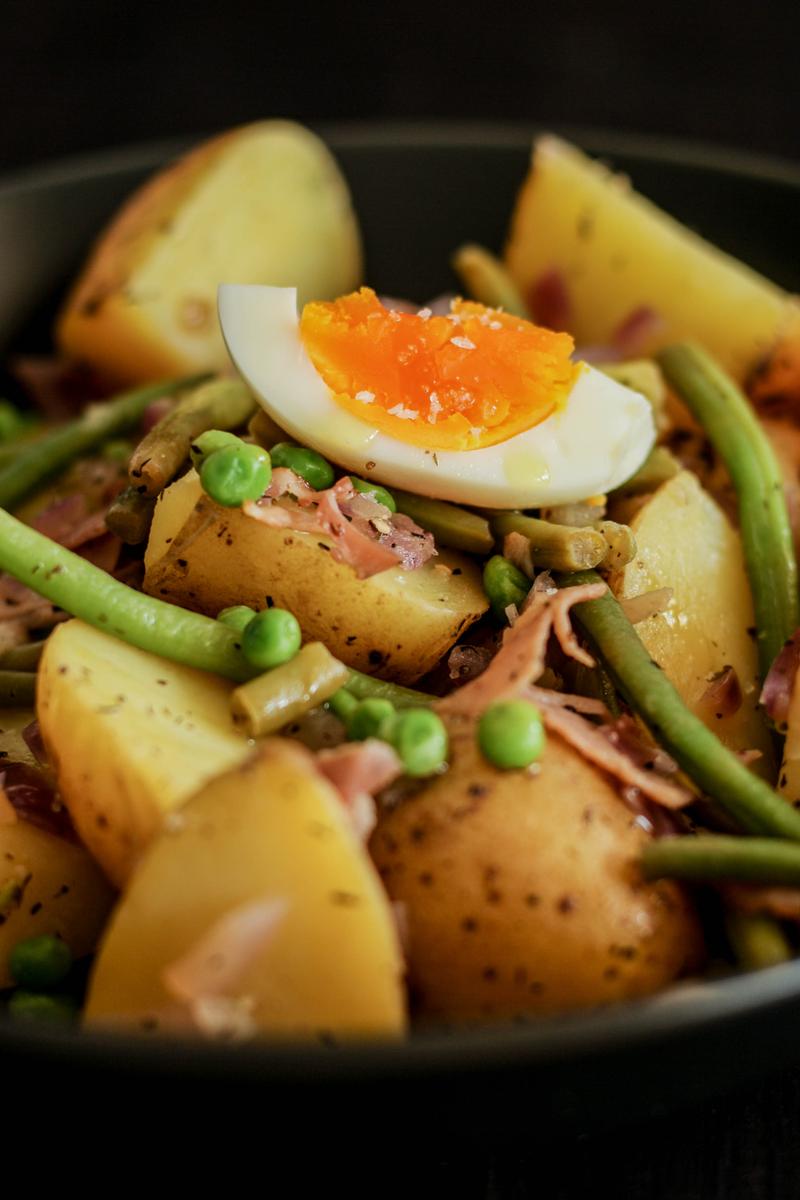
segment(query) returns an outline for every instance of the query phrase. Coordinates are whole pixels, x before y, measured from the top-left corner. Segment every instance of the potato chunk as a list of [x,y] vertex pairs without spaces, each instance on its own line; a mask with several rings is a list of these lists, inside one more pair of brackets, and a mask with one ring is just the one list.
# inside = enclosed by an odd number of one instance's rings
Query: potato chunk
[[530,1013],[549,1014],[655,992],[698,961],[700,938],[697,922],[681,890],[671,883],[644,884],[635,862],[648,837],[605,777],[556,736],[551,734],[537,772],[495,769],[480,755],[472,725],[451,727],[451,767],[414,797],[383,813],[371,842],[372,853],[391,898],[405,907],[408,930],[409,979],[422,1015],[436,1019],[483,1020]]
[[287,121],[264,121],[232,130],[204,144],[151,179],[132,196],[99,239],[57,322],[57,342],[67,355],[87,362],[112,382],[126,384],[207,369],[222,370],[229,364],[216,316],[216,289],[220,282],[261,283],[297,287],[300,300],[331,298],[349,291],[362,280],[361,239],[346,184],[334,160],[322,142],[307,129]]
[[76,960],[93,952],[113,901],[113,891],[89,853],[81,845],[18,818],[14,824],[0,824],[0,989],[13,985],[7,964],[10,952],[19,941],[44,934],[55,934],[65,942]]
[[164,987],[164,970],[188,954],[227,915],[259,900],[280,902],[284,909],[272,936],[242,963],[237,979],[224,989],[224,999],[244,1002],[255,1032],[283,1037],[398,1035],[405,1025],[402,958],[390,905],[366,852],[351,826],[349,815],[331,784],[318,773],[308,752],[285,739],[266,741],[251,760],[209,784],[182,808],[179,827],[158,837],[142,860],[110,924],[95,967],[85,1016],[90,1023],[112,1023],[136,1028],[173,1027],[190,1016]]
[[[771,739],[757,704],[759,690],[752,600],[739,536],[723,512],[691,472],[683,471],[659,488],[631,521],[638,551],[615,584],[615,590],[622,599],[669,586],[674,593],[668,609],[636,624],[637,632],[653,659],[663,668],[687,705],[733,750],[757,749],[764,755],[758,768],[769,776],[772,766]],[[743,699],[738,711],[720,714],[706,698],[712,678],[729,665],[735,669]]]
[[174,663],[130,646],[75,619],[57,627],[47,643],[40,668],[37,706],[42,735],[57,772],[59,790],[82,840],[117,887],[123,887],[136,860],[168,814],[211,777],[245,759],[250,744],[233,723],[228,702],[234,684]]
[[517,285],[530,299],[538,281],[554,270],[564,279],[571,307],[567,325],[579,344],[604,344],[635,311],[647,306],[661,319],[638,351],[648,356],[660,346],[688,337],[701,342],[735,378],[742,382],[771,349],[781,334],[800,325],[799,307],[786,293],[746,266],[711,245],[632,190],[627,180],[559,139],[548,135],[535,142],[530,172],[517,201],[506,252],[507,264]]
[[350,567],[331,558],[329,538],[268,527],[236,510],[219,508],[204,496],[194,471],[165,491],[156,509],[146,557],[145,591],[212,616],[227,606],[244,603],[261,610],[270,602],[293,611],[301,626],[304,640],[319,640],[350,667],[405,684],[413,682],[434,667],[460,636],[488,607],[477,565],[464,555],[446,550],[415,571],[404,571],[400,565],[361,581]]

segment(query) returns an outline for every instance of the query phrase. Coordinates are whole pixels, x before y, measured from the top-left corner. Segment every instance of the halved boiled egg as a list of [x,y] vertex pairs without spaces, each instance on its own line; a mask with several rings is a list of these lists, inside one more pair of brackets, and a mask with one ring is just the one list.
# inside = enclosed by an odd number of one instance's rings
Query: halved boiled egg
[[353,473],[431,497],[489,507],[535,507],[575,501],[611,490],[632,475],[646,458],[656,435],[648,400],[584,363],[572,362],[573,339],[478,304],[457,300],[445,316],[387,310],[369,288],[329,303],[308,303],[298,320],[295,289],[231,284],[219,288],[219,317],[231,359],[267,411],[289,434]]

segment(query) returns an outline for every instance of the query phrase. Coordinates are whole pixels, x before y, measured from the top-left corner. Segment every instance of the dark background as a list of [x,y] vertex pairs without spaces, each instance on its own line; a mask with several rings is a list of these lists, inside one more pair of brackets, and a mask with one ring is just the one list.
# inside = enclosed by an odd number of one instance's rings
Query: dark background
[[[523,5],[490,0],[422,4],[419,0],[257,3],[221,0],[213,9],[183,0],[123,4],[110,0],[5,0],[0,7],[0,170],[11,170],[55,156],[163,137],[200,135],[249,119],[280,115],[317,123],[333,120],[458,118],[507,120],[684,138],[800,160],[800,5],[760,4],[738,10],[731,0],[689,4],[553,0]],[[403,1194],[483,1200],[564,1199],[606,1192],[633,1200],[786,1200],[800,1195],[800,1079],[793,1077],[726,1099],[698,1111],[609,1135],[541,1141],[532,1133],[529,1144],[456,1154],[447,1147],[417,1164],[411,1140],[402,1138]],[[360,1153],[357,1131],[330,1174],[333,1183],[350,1175],[349,1158]],[[384,1173],[375,1171],[375,1198],[397,1194]]]
[[50,156],[172,135],[199,134],[256,117],[280,115],[309,120],[376,118],[497,118],[548,124],[596,125],[619,130],[677,136],[800,158],[800,5],[769,2],[738,7],[733,0],[702,2],[532,0],[526,4],[496,0],[393,0],[263,1],[221,0],[213,7],[200,0],[143,0],[125,5],[114,0],[5,0],[0,9],[0,80],[4,111],[0,127],[0,169],[34,162]]

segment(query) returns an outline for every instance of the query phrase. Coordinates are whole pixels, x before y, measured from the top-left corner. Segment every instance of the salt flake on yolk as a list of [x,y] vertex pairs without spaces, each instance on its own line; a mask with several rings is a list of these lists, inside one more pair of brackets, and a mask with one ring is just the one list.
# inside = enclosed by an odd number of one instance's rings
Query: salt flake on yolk
[[404,442],[435,450],[471,450],[500,443],[542,422],[565,402],[581,368],[569,359],[574,347],[572,338],[473,302],[454,300],[449,316],[401,313],[384,308],[371,288],[365,288],[332,302],[313,302],[305,305],[300,322],[301,339],[312,362],[340,406],[379,430]]

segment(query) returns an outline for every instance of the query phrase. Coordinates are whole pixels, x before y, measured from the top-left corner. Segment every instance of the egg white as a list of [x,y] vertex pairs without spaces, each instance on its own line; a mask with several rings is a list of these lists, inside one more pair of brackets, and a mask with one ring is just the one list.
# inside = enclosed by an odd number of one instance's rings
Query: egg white
[[584,364],[563,408],[530,429],[493,446],[463,451],[431,450],[401,441],[342,409],[312,363],[300,338],[295,289],[255,285],[224,284],[219,287],[218,308],[222,332],[233,363],[271,417],[296,440],[313,448],[352,473],[434,498],[494,508],[535,507],[572,502],[613,489],[635,473],[648,454],[656,437],[651,406],[643,396]]

